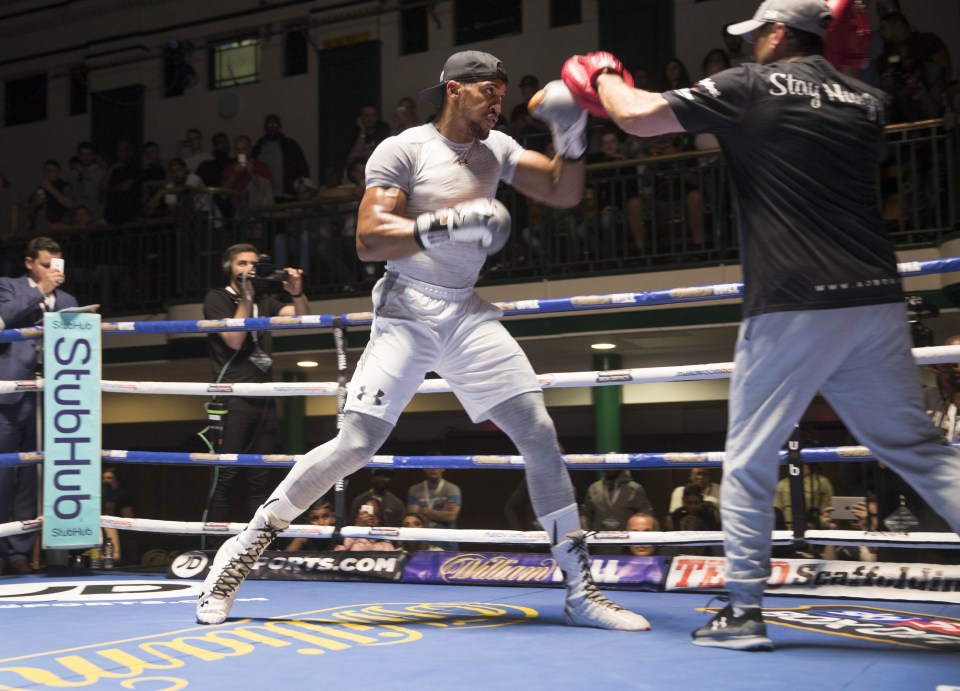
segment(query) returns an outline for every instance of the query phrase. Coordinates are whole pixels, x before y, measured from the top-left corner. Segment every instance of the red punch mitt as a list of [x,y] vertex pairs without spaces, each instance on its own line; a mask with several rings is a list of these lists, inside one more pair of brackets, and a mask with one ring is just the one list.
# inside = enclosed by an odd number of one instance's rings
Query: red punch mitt
[[859,69],[865,68],[869,60],[871,40],[871,30],[867,11],[862,0],[829,0],[830,9],[834,19],[830,24],[827,35],[824,40],[824,56],[838,69],[850,68]]
[[602,73],[613,72],[621,76],[627,85],[632,87],[634,83],[632,76],[618,59],[610,53],[601,51],[589,53],[585,55],[575,55],[566,60],[561,71],[561,78],[570,90],[577,104],[595,116],[607,118],[608,114],[603,106],[596,89],[596,80]]

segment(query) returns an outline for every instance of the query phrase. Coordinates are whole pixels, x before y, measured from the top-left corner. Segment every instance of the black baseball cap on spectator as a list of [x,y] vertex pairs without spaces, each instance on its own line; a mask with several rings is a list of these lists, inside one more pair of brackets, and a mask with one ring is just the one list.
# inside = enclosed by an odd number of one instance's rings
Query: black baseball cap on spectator
[[439,108],[443,102],[443,94],[448,81],[471,82],[496,79],[507,83],[508,79],[502,61],[490,54],[479,51],[463,51],[451,55],[447,60],[440,75],[439,83],[420,92],[420,96],[426,101]]

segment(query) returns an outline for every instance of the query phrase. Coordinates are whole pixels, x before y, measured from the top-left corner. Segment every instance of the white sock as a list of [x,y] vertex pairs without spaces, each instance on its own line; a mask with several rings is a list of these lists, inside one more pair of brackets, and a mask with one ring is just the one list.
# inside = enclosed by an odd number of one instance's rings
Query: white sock
[[555,545],[564,541],[567,534],[581,529],[579,513],[577,505],[574,503],[562,508],[542,516],[538,516],[539,521],[548,534],[551,544]]
[[284,492],[281,487],[277,487],[269,498],[263,503],[262,508],[281,521],[289,524],[306,510],[306,508],[300,508],[291,503]]

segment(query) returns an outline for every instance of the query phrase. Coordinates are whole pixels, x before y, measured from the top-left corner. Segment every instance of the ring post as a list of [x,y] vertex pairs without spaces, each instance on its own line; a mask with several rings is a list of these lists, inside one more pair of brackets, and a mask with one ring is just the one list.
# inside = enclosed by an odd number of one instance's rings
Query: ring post
[[96,314],[53,312],[44,314],[44,397],[43,526],[42,539],[44,548],[69,549],[92,547],[100,544],[101,488],[101,335],[100,316]]
[[[591,388],[594,406],[596,443],[596,453],[608,453],[621,451],[622,440],[621,421],[622,397],[622,385]],[[621,365],[621,358],[617,354],[606,353],[593,356],[593,367],[599,372],[609,371],[619,369]]]

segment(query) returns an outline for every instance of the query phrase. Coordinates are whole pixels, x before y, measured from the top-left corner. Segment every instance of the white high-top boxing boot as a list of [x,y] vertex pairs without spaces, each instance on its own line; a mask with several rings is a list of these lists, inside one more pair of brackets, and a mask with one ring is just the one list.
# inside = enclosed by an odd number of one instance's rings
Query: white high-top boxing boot
[[553,545],[551,550],[559,568],[562,572],[566,588],[565,619],[568,624],[614,630],[635,631],[650,630],[650,624],[644,617],[620,606],[603,595],[594,583],[591,572],[584,531],[580,529],[579,517],[576,504],[564,508],[539,518],[542,526],[547,531]]
[[223,543],[216,555],[201,590],[196,607],[196,619],[199,624],[220,624],[226,620],[241,584],[264,551],[279,533],[290,524],[279,519],[261,505],[252,519],[242,532]]

